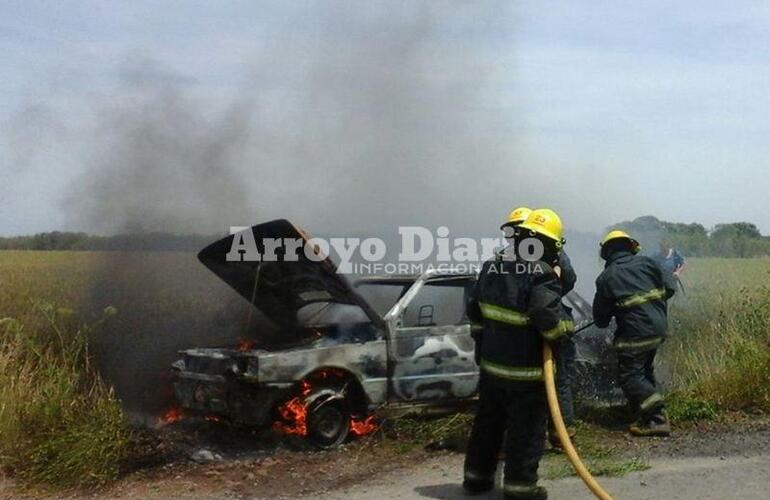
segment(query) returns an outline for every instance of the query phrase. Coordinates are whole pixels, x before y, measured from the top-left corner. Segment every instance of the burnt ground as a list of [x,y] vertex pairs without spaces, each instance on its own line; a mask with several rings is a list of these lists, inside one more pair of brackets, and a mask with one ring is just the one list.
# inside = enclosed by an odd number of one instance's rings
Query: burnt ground
[[[398,482],[400,478],[422,464],[436,460],[445,464],[455,464],[460,459],[459,450],[426,451],[425,445],[402,438],[394,438],[389,430],[383,430],[334,450],[321,451],[311,449],[300,439],[282,439],[270,432],[256,432],[205,422],[181,422],[156,431],[143,431],[139,434],[122,479],[109,487],[90,491],[48,492],[17,487],[8,479],[0,479],[0,498],[35,497],[78,498],[291,498],[343,491],[367,481]],[[677,426],[671,438],[631,439],[617,422],[609,426],[598,417],[582,425],[576,447],[589,453],[600,445],[603,454],[608,453],[621,465],[616,474],[626,472],[622,465],[629,458],[635,464],[655,463],[660,459],[691,457],[749,457],[765,454],[770,447],[770,418],[766,416],[728,415],[717,420]],[[191,458],[202,450],[211,452],[213,460],[202,464]],[[546,461],[552,460],[556,452],[547,453]]]

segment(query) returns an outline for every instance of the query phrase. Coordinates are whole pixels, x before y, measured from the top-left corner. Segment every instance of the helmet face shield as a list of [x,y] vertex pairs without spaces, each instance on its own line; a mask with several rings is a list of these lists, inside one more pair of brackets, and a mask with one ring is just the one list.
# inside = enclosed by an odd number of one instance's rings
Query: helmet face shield
[[504,233],[504,237],[509,238],[514,237],[519,230],[519,223],[514,223],[506,222],[500,226],[500,230]]

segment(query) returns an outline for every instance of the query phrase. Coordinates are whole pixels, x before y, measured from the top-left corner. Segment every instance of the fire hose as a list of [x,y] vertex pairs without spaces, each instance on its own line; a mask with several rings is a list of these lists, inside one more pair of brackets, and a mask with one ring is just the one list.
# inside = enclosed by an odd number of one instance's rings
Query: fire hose
[[554,368],[553,354],[550,346],[546,341],[543,348],[543,358],[545,385],[548,403],[552,421],[562,445],[564,451],[571,464],[577,473],[592,493],[598,498],[602,500],[613,500],[612,496],[604,490],[601,486],[594,478],[581,460],[571,441],[562,417],[555,387]]

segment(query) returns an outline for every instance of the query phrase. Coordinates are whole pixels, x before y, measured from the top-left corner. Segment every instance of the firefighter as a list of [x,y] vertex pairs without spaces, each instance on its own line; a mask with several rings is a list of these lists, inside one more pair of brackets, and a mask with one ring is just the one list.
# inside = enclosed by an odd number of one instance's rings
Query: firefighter
[[612,317],[616,319],[617,327],[613,342],[618,358],[619,382],[636,420],[628,429],[634,436],[667,436],[671,431],[663,396],[658,390],[654,374],[653,362],[658,348],[665,340],[667,327],[667,300],[674,295],[675,289],[670,275],[664,273],[654,259],[638,254],[640,248],[639,243],[622,230],[612,230],[600,242],[601,256],[606,262],[605,268],[596,281],[596,293],[593,304],[593,314],[597,327],[607,327]]
[[476,349],[480,354],[479,404],[472,430],[465,461],[463,486],[468,493],[479,493],[492,489],[498,454],[505,434],[504,494],[507,499],[547,499],[546,490],[537,484],[537,470],[544,448],[547,407],[543,381],[542,350],[544,340],[555,343],[574,328],[561,307],[561,286],[555,268],[562,243],[562,226],[559,217],[550,209],[533,210],[520,227],[524,236],[534,238],[542,243],[543,254],[540,260],[525,260],[513,252],[498,253],[484,264],[468,304],[468,315],[472,322],[482,324],[481,335],[477,337]]
[[[557,368],[556,373],[556,385],[561,413],[568,431],[568,435],[572,438],[576,435],[575,420],[572,387],[572,378],[574,373],[575,351],[574,341],[571,336],[565,336],[559,344],[558,349],[554,354]],[[576,274],[569,258],[565,251],[560,251],[558,265],[562,297],[574,289],[577,278]],[[519,207],[512,210],[505,221],[500,227],[505,233],[507,237],[513,237],[515,242],[521,236],[518,228],[532,211],[529,207]],[[552,447],[561,447],[561,442],[556,434],[554,425],[549,418],[548,438]],[[572,309],[563,304],[566,313],[572,320]]]

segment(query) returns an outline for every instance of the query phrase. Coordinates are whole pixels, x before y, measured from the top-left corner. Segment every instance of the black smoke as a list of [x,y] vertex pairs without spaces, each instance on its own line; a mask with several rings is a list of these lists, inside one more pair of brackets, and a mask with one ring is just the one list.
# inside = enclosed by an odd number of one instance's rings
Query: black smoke
[[[77,228],[109,234],[154,232],[224,234],[231,225],[246,225],[281,217],[319,234],[393,235],[398,225],[449,226],[454,236],[496,236],[501,219],[513,205],[543,205],[552,201],[548,172],[538,168],[518,139],[521,124],[515,107],[500,101],[511,81],[511,38],[517,22],[509,2],[446,2],[310,2],[290,12],[289,18],[277,20],[273,35],[254,42],[252,57],[243,63],[243,84],[220,95],[207,95],[202,80],[147,57],[128,57],[112,91],[86,104],[94,111],[95,125],[89,130],[85,172],[73,185],[65,207]],[[84,310],[95,311],[112,304],[120,310],[109,330],[96,340],[101,369],[130,408],[156,410],[169,403],[168,366],[179,348],[231,344],[244,334],[248,305],[194,262],[192,255],[130,252],[95,255]],[[487,40],[481,47],[465,44],[467,38]]]

